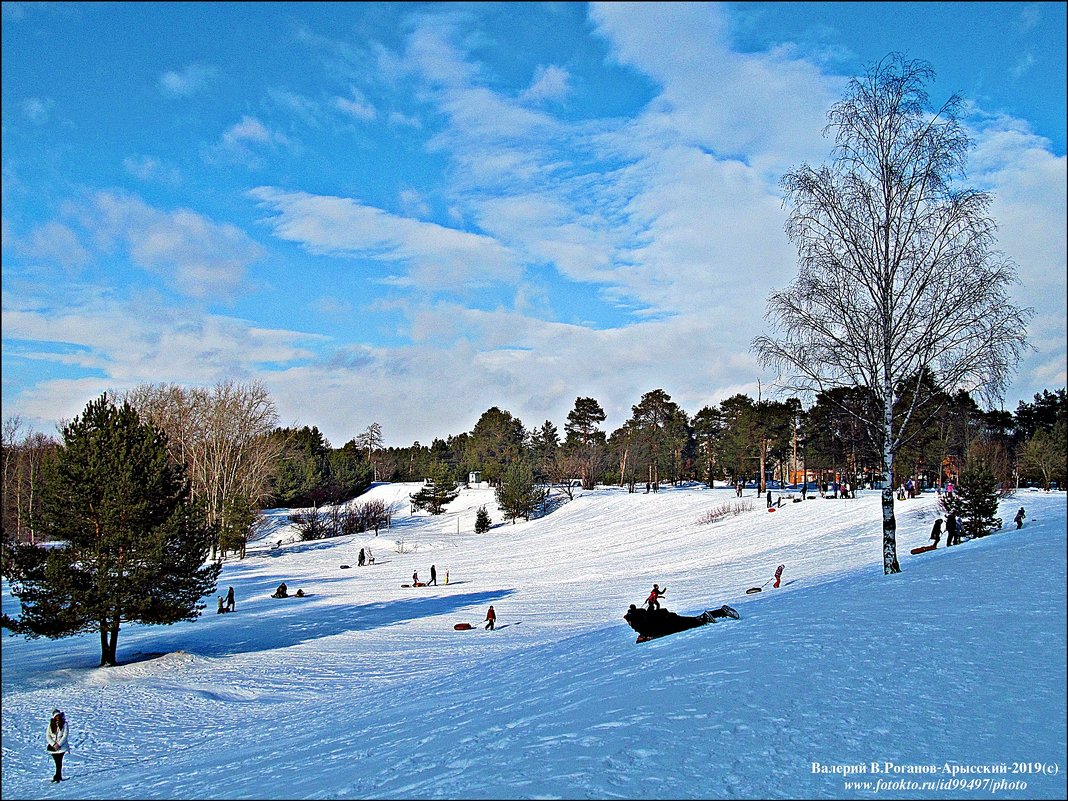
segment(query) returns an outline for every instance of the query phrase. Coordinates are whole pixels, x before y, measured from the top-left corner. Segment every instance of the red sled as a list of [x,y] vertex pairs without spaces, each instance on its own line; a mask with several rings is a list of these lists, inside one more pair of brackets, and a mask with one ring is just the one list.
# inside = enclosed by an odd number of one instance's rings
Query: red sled
[[474,628],[471,623],[458,623],[454,625],[454,629],[458,631],[470,630]]
[[769,512],[774,512],[776,511],[776,507],[770,507],[766,510]]
[[932,544],[927,546],[923,546],[911,549],[910,553],[915,555],[934,550],[936,549],[936,544]]

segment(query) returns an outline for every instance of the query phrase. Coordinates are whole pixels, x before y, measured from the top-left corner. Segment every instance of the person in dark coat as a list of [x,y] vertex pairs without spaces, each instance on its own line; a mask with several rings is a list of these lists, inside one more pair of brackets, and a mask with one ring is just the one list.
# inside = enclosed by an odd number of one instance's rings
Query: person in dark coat
[[58,709],[53,709],[51,718],[46,730],[46,744],[47,750],[53,758],[55,765],[55,770],[52,782],[59,782],[63,780],[62,771],[62,763],[64,755],[69,751],[69,731],[64,713]]
[[1017,530],[1022,529],[1023,522],[1026,516],[1024,508],[1020,507],[1019,511],[1015,514],[1014,520]]
[[278,587],[275,593],[270,597],[277,598],[284,598],[288,597],[288,589],[286,583],[282,582]]
[[436,586],[437,584],[437,578],[436,569],[435,565],[431,565],[430,570],[430,579],[428,585],[432,584]]
[[364,566],[366,562],[366,557],[364,548],[361,548],[358,555],[358,566]]
[[947,547],[960,544],[960,537],[959,524],[956,516],[954,512],[950,512],[946,518],[946,533]]
[[233,587],[229,585],[226,597],[226,611],[231,612],[236,611],[235,592]]
[[936,549],[941,539],[943,519],[939,518],[934,522],[930,538],[933,542]]

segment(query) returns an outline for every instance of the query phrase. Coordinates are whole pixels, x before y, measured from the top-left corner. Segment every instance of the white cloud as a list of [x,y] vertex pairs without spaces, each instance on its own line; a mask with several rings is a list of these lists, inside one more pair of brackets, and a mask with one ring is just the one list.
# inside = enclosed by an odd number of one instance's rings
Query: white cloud
[[181,174],[176,166],[166,163],[155,157],[146,155],[130,156],[123,159],[123,166],[127,172],[142,181],[149,182],[159,182],[174,185],[181,183]]
[[191,298],[223,300],[231,298],[243,285],[248,266],[263,256],[263,249],[235,225],[215,222],[188,209],[161,212],[135,196],[109,192],[97,192],[88,205],[78,210],[81,224],[91,235],[97,248],[107,252],[119,245],[125,248],[134,265],[160,275],[178,291]]
[[166,94],[178,97],[188,97],[205,88],[208,82],[215,74],[214,68],[197,64],[191,64],[179,70],[170,70],[163,73],[160,77],[158,83],[159,88]]
[[40,124],[48,121],[55,103],[51,98],[30,97],[23,101],[21,105],[23,115],[32,122]]
[[570,93],[570,76],[566,69],[553,65],[543,66],[538,67],[531,85],[519,95],[521,101],[535,103],[557,101],[564,99]]
[[387,279],[393,284],[431,292],[452,288],[518,281],[522,271],[512,253],[489,237],[394,215],[348,198],[312,195],[304,192],[287,192],[271,187],[258,187],[248,193],[272,214],[268,220],[276,237],[299,244],[313,253],[370,260],[405,269]]
[[371,121],[375,119],[377,115],[376,109],[370,104],[359,90],[354,87],[350,90],[351,98],[339,97],[334,97],[334,104],[337,109],[348,115],[363,121]]
[[16,243],[20,252],[35,259],[48,263],[55,263],[69,270],[83,266],[91,260],[90,255],[75,232],[68,226],[56,221],[52,221],[35,227],[26,240]]

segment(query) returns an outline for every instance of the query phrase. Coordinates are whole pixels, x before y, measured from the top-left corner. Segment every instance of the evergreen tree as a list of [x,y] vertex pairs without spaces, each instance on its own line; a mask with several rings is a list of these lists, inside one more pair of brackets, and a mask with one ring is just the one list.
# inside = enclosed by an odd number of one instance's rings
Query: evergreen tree
[[214,538],[200,507],[193,507],[184,467],[169,459],[166,436],[157,428],[143,423],[128,403],[118,408],[103,395],[62,430],[63,441],[42,479],[39,528],[50,539],[65,544],[47,550],[31,545],[17,546],[9,552],[13,593],[20,598],[21,616],[17,621],[4,615],[2,625],[30,637],[60,638],[94,630],[100,632],[101,665],[115,665],[118,634],[122,623],[167,624],[196,618],[204,605],[198,600],[214,591],[221,565],[205,563]]
[[960,475],[959,482],[953,494],[943,497],[943,506],[956,514],[964,535],[972,537],[986,536],[996,530],[1000,524],[996,519],[999,498],[998,483],[992,471],[983,465],[965,467]]
[[595,487],[606,441],[606,435],[599,427],[606,417],[605,413],[598,402],[592,398],[578,397],[575,402],[575,408],[568,414],[565,430],[566,436],[564,446],[566,455],[579,464],[582,476],[582,485],[584,489],[591,490]]
[[489,531],[491,527],[491,519],[485,506],[481,506],[476,513],[475,528],[474,526],[475,533],[485,533]]
[[418,509],[427,509],[433,516],[443,513],[445,506],[456,498],[459,493],[456,487],[456,483],[452,478],[447,464],[439,461],[434,467],[426,485],[416,493],[410,496],[413,506]]
[[516,518],[521,516],[527,519],[537,510],[545,494],[535,486],[532,470],[528,463],[518,460],[508,466],[496,491],[496,498],[505,518],[512,520],[513,524]]

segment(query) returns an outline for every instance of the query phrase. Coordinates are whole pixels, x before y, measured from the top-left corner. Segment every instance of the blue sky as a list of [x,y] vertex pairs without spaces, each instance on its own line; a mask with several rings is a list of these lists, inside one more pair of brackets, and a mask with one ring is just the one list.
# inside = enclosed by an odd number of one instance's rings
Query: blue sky
[[529,426],[563,422],[578,395],[597,398],[617,427],[644,392],[661,387],[690,413],[733,394],[769,386],[748,346],[762,330],[766,297],[797,273],[777,180],[786,170],[827,159],[826,114],[851,76],[892,50],[932,63],[934,102],[958,91],[969,103],[970,183],[993,192],[1000,247],[1020,268],[1013,300],[1035,309],[1029,353],[1005,399],[1005,408],[1066,383],[1065,352],[1065,3],[418,4],[396,3],[3,3],[3,410],[48,433],[101,392],[150,383],[211,384],[226,378],[260,381],[272,392],[283,424],[317,425],[337,447],[378,421],[390,446],[468,431],[490,405],[507,409]]

